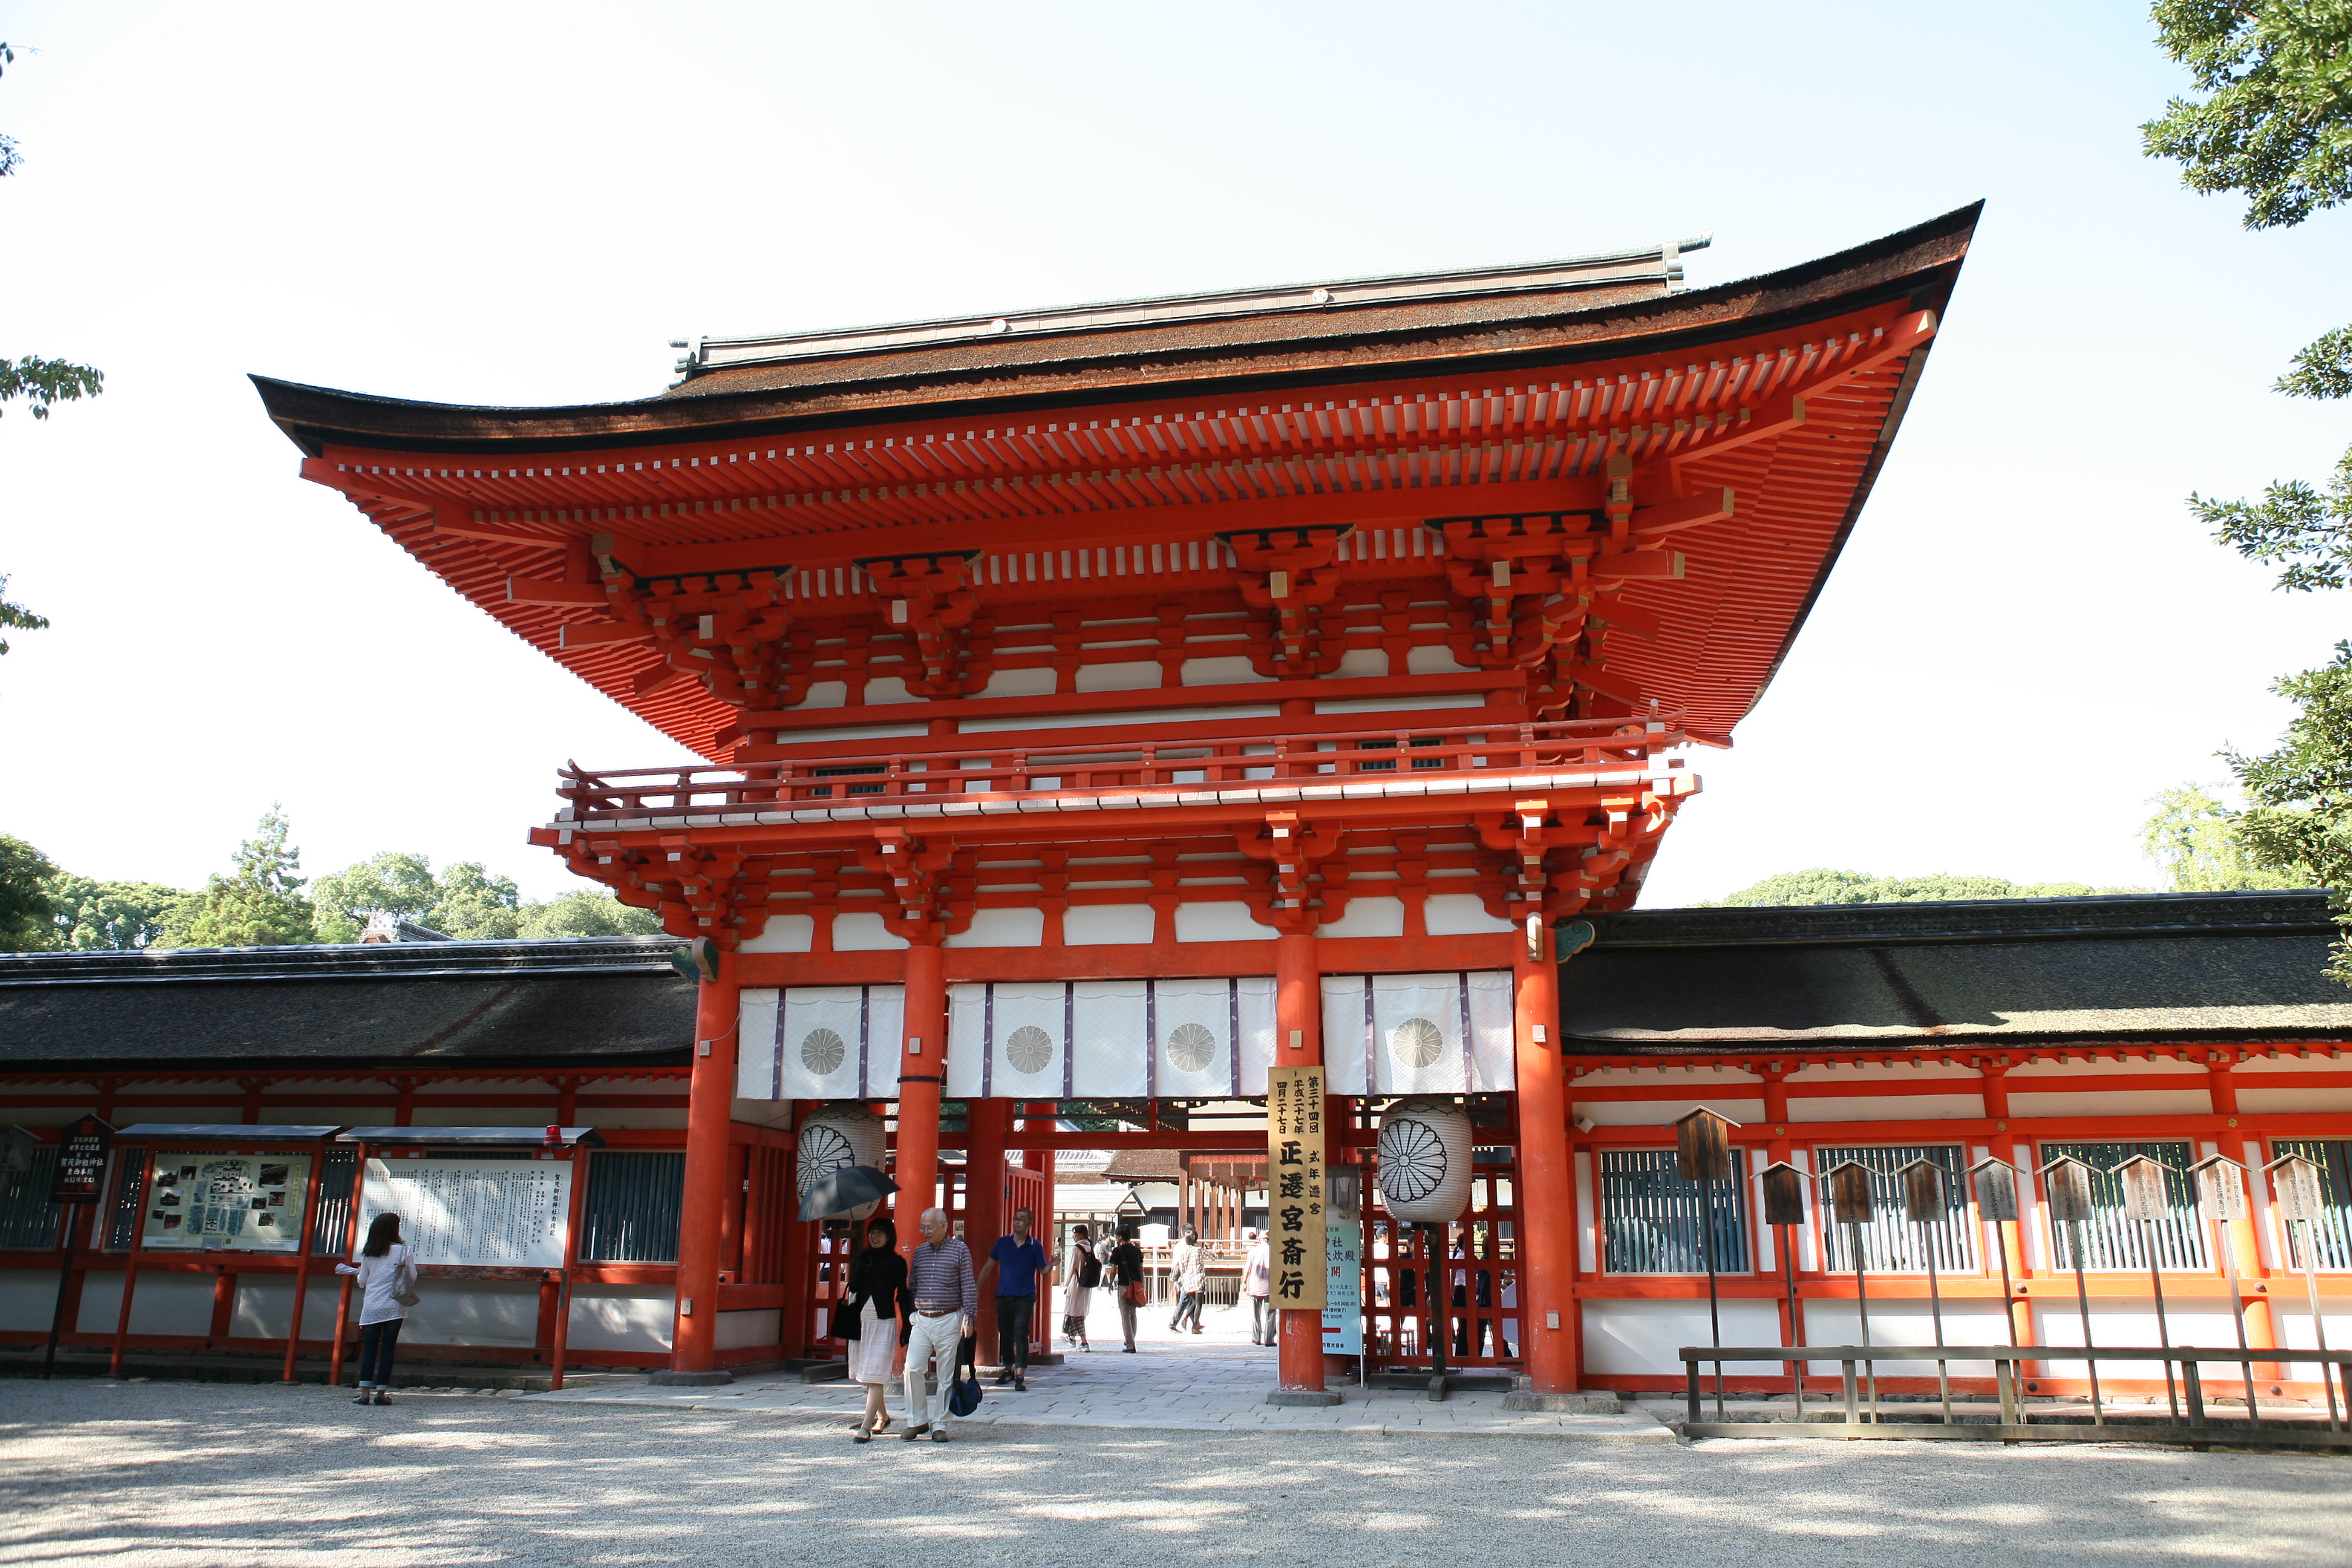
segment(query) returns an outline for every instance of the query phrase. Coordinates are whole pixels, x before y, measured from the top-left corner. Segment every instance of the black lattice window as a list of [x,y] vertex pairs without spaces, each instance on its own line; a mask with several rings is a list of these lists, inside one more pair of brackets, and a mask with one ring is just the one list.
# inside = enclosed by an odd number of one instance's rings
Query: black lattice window
[[[1701,1242],[1702,1184],[1681,1177],[1674,1150],[1601,1151],[1601,1186],[1606,1272],[1612,1274],[1704,1274],[1707,1267]],[[1747,1150],[1733,1150],[1735,1178],[1712,1184],[1712,1215],[1708,1235],[1718,1273],[1746,1272],[1749,1268],[1746,1195]]]

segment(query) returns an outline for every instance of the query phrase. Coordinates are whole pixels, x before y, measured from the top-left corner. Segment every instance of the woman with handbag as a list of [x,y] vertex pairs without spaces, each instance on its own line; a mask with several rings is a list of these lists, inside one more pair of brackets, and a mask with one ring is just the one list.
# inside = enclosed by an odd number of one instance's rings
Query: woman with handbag
[[357,1404],[389,1405],[388,1390],[397,1340],[407,1308],[419,1304],[416,1268],[411,1250],[401,1241],[401,1217],[394,1212],[379,1213],[372,1221],[358,1264],[338,1263],[337,1273],[356,1277],[362,1300]]
[[864,1386],[866,1405],[853,1440],[863,1445],[889,1426],[885,1395],[893,1376],[894,1362],[910,1300],[907,1260],[897,1252],[895,1226],[887,1216],[867,1221],[865,1247],[852,1259],[845,1294],[835,1312],[833,1332],[848,1343],[848,1376]]
[[1087,1335],[1087,1318],[1090,1310],[1092,1291],[1101,1284],[1102,1266],[1093,1250],[1089,1227],[1082,1224],[1073,1226],[1066,1261],[1063,1331],[1071,1347],[1091,1351]]

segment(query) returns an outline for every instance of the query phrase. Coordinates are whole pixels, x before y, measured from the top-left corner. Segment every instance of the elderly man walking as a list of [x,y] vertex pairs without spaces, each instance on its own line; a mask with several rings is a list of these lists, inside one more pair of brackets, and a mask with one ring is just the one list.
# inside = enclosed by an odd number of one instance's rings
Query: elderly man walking
[[[971,1254],[962,1240],[950,1237],[945,1210],[931,1206],[919,1217],[923,1242],[915,1248],[909,1266],[914,1310],[910,1319],[904,1367],[908,1426],[903,1436],[911,1441],[928,1434],[934,1442],[950,1441],[945,1417],[958,1364],[961,1342],[975,1333],[978,1296]],[[925,1410],[926,1375],[936,1375],[936,1390]]]

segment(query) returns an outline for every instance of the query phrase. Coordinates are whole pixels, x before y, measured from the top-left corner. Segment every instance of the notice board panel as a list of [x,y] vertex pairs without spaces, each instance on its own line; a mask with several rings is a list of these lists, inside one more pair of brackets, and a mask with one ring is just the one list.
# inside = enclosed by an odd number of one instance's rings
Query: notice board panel
[[154,1154],[154,1173],[142,1216],[142,1247],[148,1249],[222,1249],[290,1253],[299,1247],[312,1159],[310,1154],[237,1154],[166,1150]]
[[419,1264],[557,1268],[563,1265],[572,1166],[569,1161],[371,1159],[365,1164],[361,1223],[354,1232],[355,1252],[375,1215],[390,1210],[401,1215],[403,1237]]

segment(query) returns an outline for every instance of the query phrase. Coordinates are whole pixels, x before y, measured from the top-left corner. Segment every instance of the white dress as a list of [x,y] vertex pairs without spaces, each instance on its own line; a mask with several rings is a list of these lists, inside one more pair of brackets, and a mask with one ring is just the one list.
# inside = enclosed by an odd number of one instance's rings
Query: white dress
[[1073,1242],[1067,1249],[1066,1256],[1063,1314],[1066,1318],[1084,1320],[1090,1310],[1093,1288],[1079,1285],[1083,1266],[1089,1254],[1079,1243]]
[[848,1344],[847,1367],[849,1379],[858,1384],[887,1384],[893,1380],[898,1321],[894,1316],[879,1316],[876,1303],[869,1300],[862,1306],[860,1337]]

